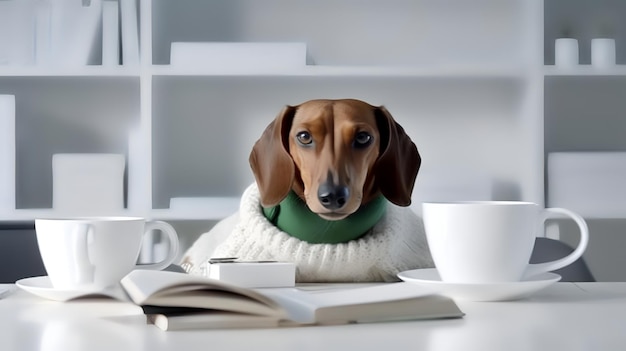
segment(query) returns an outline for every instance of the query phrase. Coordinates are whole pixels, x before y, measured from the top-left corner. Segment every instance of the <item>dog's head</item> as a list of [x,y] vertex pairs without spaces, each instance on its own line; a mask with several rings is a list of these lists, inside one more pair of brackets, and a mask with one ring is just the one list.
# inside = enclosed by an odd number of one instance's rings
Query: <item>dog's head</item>
[[329,220],[343,219],[380,194],[396,205],[409,206],[414,184],[421,162],[416,146],[384,107],[376,107],[359,100],[346,99],[342,100],[312,100],[297,106],[286,106],[268,126],[254,146],[250,156],[250,163],[260,191],[262,205],[268,207],[277,205],[292,190],[305,201],[310,210]]

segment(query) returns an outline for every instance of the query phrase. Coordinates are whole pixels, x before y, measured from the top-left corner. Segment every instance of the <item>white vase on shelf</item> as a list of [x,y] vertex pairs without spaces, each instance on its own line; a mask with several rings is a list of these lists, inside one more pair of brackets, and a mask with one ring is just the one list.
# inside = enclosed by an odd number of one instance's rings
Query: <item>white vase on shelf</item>
[[593,66],[602,68],[613,67],[616,63],[616,48],[615,39],[609,38],[595,38],[591,40],[591,62]]
[[578,40],[573,38],[559,38],[555,40],[555,65],[561,67],[573,67],[579,65],[579,51]]

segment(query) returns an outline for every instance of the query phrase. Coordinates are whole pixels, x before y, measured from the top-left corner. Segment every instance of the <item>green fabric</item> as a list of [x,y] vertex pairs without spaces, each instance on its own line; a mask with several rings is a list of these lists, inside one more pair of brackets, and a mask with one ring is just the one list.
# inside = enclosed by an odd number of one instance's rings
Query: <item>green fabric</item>
[[304,201],[291,191],[288,196],[277,206],[269,208],[263,208],[263,212],[266,218],[281,230],[294,237],[309,243],[325,243],[332,244],[348,242],[364,235],[381,219],[385,212],[387,201],[383,196],[379,196],[368,204],[359,208],[356,212],[342,220],[332,221],[323,219],[309,209]]

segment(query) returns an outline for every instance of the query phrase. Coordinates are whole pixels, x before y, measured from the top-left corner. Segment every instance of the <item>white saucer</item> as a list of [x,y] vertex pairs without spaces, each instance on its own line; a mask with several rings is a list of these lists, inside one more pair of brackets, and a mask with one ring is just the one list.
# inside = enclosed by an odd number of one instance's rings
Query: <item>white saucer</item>
[[114,288],[102,290],[89,289],[81,290],[71,290],[57,289],[53,288],[50,280],[48,276],[40,276],[36,277],[27,278],[16,281],[16,286],[32,294],[48,299],[56,301],[67,301],[79,298],[92,297],[108,297],[118,299],[123,298],[123,292],[121,296],[118,289]]
[[528,296],[560,280],[561,276],[554,273],[545,273],[517,282],[496,283],[484,284],[456,283],[448,283],[441,281],[438,271],[434,268],[428,269],[420,269],[401,272],[397,276],[406,282],[426,287],[440,294],[461,300],[484,301],[503,301],[520,299]]
[[11,287],[0,287],[0,298],[2,298],[6,296],[10,293],[11,293],[12,289]]

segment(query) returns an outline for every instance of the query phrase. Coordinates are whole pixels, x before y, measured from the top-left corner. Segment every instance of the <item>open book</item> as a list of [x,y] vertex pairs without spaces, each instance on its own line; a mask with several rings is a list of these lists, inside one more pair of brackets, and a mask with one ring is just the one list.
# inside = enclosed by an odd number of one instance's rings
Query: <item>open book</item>
[[452,299],[426,292],[408,283],[387,283],[354,288],[355,284],[345,285],[333,289],[299,288],[248,289],[208,278],[172,272],[144,270],[135,270],[122,279],[121,284],[132,301],[143,308],[150,321],[162,330],[262,327],[323,324],[336,324],[459,317],[464,316]]

